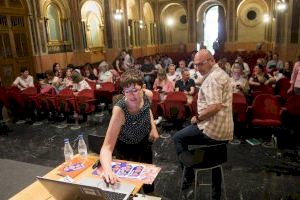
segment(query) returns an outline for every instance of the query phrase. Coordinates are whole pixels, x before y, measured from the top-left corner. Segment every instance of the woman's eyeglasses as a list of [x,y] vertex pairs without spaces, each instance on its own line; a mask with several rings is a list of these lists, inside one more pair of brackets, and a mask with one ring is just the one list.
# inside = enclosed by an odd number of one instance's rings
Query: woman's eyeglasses
[[123,92],[124,95],[127,95],[131,93],[135,94],[140,91],[140,89],[134,88],[132,89],[124,89]]

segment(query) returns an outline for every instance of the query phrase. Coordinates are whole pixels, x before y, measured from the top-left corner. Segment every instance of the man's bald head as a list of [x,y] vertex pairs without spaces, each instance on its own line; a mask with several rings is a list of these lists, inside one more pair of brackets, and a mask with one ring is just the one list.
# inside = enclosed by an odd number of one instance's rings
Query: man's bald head
[[206,49],[203,49],[196,53],[194,60],[194,64],[197,68],[199,72],[203,75],[207,74],[215,63],[215,61],[210,51]]

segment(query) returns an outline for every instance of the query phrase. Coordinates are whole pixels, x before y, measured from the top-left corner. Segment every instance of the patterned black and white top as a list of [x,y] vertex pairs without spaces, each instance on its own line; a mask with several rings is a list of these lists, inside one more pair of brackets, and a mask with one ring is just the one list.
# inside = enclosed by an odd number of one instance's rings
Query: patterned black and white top
[[125,121],[124,125],[122,125],[119,137],[118,139],[123,142],[127,144],[137,144],[142,141],[145,137],[149,135],[151,130],[150,106],[150,103],[146,95],[144,94],[143,96],[144,100],[144,104],[143,106],[138,113],[134,115],[130,114],[128,110],[127,109],[125,102],[125,97],[124,97],[116,103],[116,106],[118,106],[123,110],[125,117]]

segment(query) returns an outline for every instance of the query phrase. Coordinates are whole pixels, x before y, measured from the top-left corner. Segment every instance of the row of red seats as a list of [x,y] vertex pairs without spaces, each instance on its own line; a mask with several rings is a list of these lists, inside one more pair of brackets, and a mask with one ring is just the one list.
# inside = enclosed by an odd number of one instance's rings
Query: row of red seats
[[[291,118],[296,117],[300,117],[300,96],[294,95],[289,97],[285,103],[284,107],[281,106],[279,97],[272,94],[260,94],[255,97],[251,105],[252,106],[248,106],[246,98],[243,94],[235,93],[233,96],[233,113],[236,117],[236,122],[240,122],[245,123],[250,122],[250,125],[257,126],[266,126],[277,127],[282,125],[281,115],[284,111],[286,115]],[[194,96],[191,104],[187,105],[187,99],[185,94],[181,92],[173,92],[168,94],[164,102],[160,102],[159,92],[153,92],[152,112],[154,113],[154,117],[156,117],[161,114],[162,114],[165,119],[170,120],[174,119],[179,120],[185,121],[189,117],[197,115],[197,95]],[[251,112],[251,119],[249,119],[249,112]],[[159,113],[159,109],[161,109],[163,113]]]
[[59,113],[64,113],[75,112],[79,114],[84,114],[93,112],[95,109],[95,98],[93,90],[82,90],[75,96],[71,89],[67,88],[59,92],[59,94],[55,94],[54,92],[50,91],[47,93],[42,94],[37,92],[37,88],[31,87],[21,91],[15,87],[10,88],[1,88],[0,101],[10,110],[11,110],[14,118],[19,118],[21,114],[21,116],[25,118],[28,117],[28,114],[32,115],[35,109],[47,113],[55,111]]

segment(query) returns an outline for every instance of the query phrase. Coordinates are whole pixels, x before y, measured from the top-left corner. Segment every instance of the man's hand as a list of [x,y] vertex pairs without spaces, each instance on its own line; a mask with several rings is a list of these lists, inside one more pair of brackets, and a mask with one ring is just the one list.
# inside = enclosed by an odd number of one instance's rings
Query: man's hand
[[198,122],[196,115],[195,117],[194,115],[191,119],[191,124],[197,124]]

